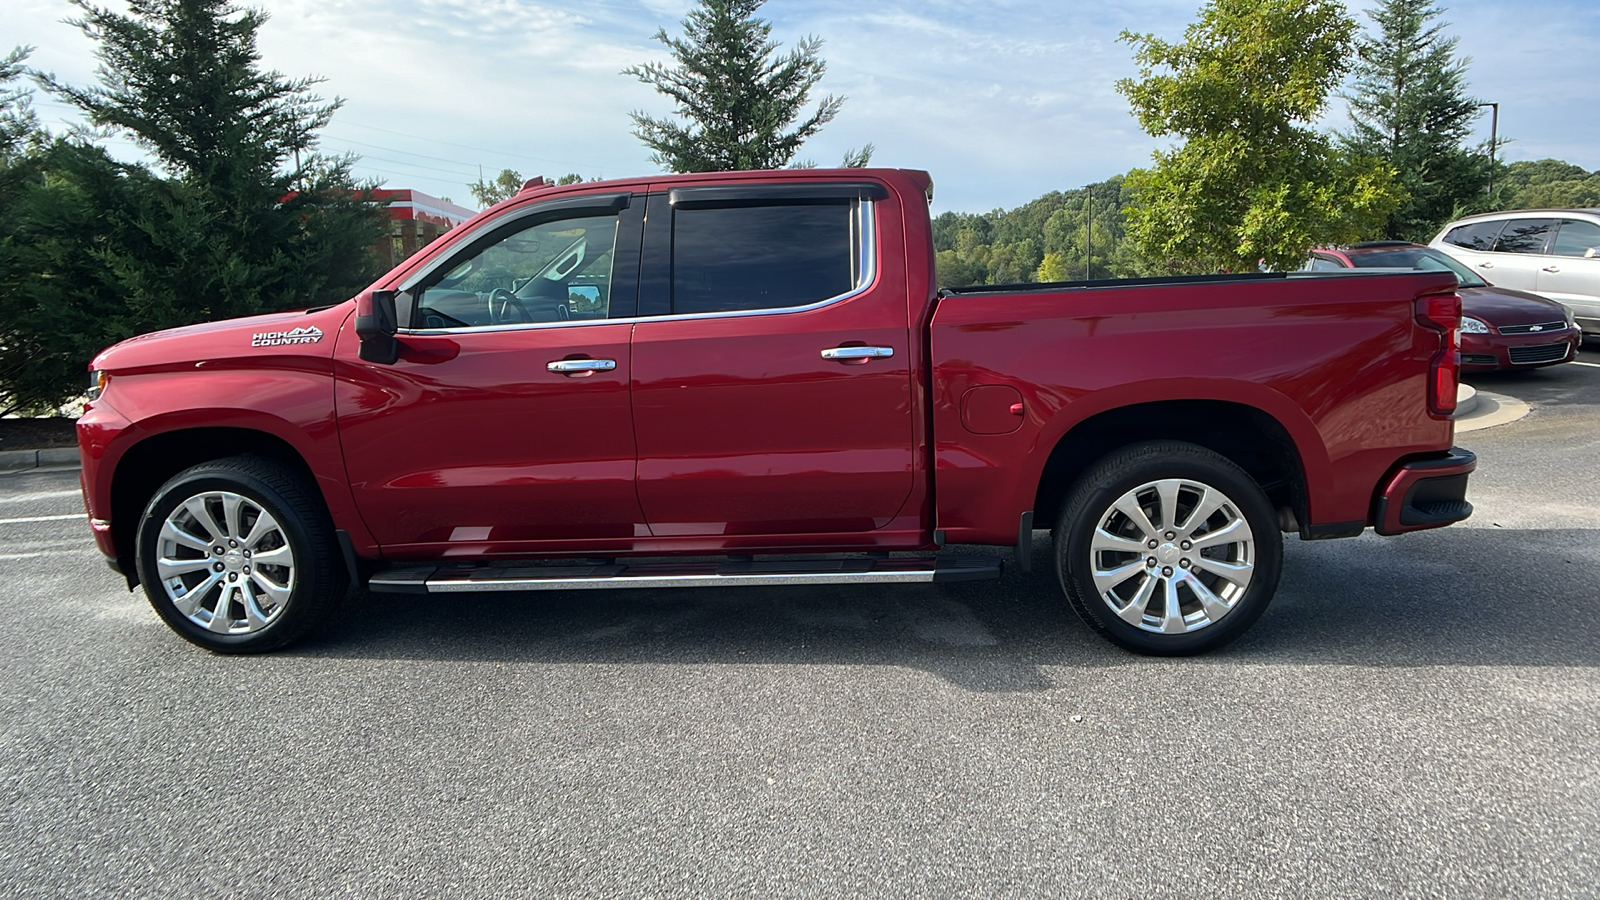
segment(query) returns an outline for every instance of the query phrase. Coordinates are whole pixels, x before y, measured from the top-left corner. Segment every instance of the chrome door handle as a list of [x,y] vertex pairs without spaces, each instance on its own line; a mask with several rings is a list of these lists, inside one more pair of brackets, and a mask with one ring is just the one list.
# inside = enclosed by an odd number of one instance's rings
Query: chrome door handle
[[606,359],[566,359],[547,362],[547,369],[551,372],[570,375],[577,374],[584,374],[599,371],[610,371],[615,369],[617,365],[616,360]]
[[894,348],[881,346],[848,346],[825,349],[819,352],[823,359],[842,361],[875,359],[880,358],[888,358],[894,355]]
[[1560,270],[1558,266],[1551,265],[1543,268],[1542,271],[1550,273],[1558,273]]

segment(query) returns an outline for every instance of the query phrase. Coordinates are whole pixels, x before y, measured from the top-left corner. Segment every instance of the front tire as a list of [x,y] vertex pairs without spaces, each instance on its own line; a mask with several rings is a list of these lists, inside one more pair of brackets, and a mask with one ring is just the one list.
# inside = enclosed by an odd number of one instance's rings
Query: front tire
[[1084,473],[1067,497],[1054,532],[1057,573],[1066,596],[1079,616],[1105,638],[1136,653],[1165,656],[1192,655],[1215,649],[1237,638],[1264,612],[1275,591],[1281,569],[1282,542],[1270,501],[1252,478],[1232,461],[1203,447],[1185,442],[1161,441],[1132,445],[1101,458]]
[[180,472],[158,490],[145,509],[137,534],[137,564],[140,580],[155,611],[179,636],[217,653],[256,653],[280,648],[303,636],[324,619],[344,592],[346,582],[331,523],[319,495],[304,476],[274,459],[241,456],[200,464]]

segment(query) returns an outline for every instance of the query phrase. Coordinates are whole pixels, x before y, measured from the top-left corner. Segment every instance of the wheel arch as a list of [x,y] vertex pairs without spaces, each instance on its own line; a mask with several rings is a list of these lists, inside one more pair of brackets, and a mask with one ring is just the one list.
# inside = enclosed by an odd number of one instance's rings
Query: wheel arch
[[1209,399],[1160,400],[1115,407],[1090,415],[1068,428],[1054,445],[1041,470],[1033,502],[1035,523],[1053,523],[1069,491],[1084,471],[1105,455],[1127,445],[1152,440],[1182,440],[1212,450],[1237,464],[1263,488],[1277,513],[1280,529],[1298,532],[1308,520],[1308,495],[1305,462],[1292,433],[1278,418],[1258,407],[1236,401]]
[[154,434],[127,448],[117,461],[110,485],[111,529],[120,567],[132,587],[137,584],[135,560],[137,528],[144,509],[159,488],[175,475],[192,466],[217,459],[246,454],[270,458],[289,466],[306,478],[308,484],[317,485],[313,470],[299,450],[282,437],[263,430],[233,426],[208,426],[177,429]]

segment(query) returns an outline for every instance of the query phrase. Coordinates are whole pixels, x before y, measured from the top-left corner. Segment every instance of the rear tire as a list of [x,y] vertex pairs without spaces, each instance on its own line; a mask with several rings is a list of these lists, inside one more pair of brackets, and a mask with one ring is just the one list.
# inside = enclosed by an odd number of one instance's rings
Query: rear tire
[[1085,471],[1068,495],[1053,533],[1057,574],[1067,598],[1080,617],[1106,639],[1136,653],[1164,656],[1193,655],[1221,647],[1245,632],[1265,610],[1275,591],[1281,570],[1282,540],[1270,502],[1258,484],[1233,461],[1198,445],[1173,440],[1135,444],[1105,456]]
[[158,490],[145,509],[137,534],[137,564],[140,580],[155,611],[173,630],[188,641],[218,653],[254,653],[278,649],[302,637],[325,618],[345,592],[348,583],[331,522],[318,492],[302,474],[273,459],[239,456],[196,465],[174,476]]

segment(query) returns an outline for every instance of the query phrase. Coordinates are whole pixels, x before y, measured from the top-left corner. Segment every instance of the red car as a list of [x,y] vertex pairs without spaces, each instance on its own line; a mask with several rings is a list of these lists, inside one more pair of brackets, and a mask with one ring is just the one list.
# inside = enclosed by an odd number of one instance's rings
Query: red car
[[1538,295],[1492,286],[1465,265],[1438,250],[1423,245],[1400,241],[1383,241],[1358,244],[1342,249],[1320,248],[1313,251],[1306,268],[1314,272],[1352,268],[1399,268],[1435,271],[1447,270],[1457,275],[1463,310],[1460,351],[1462,370],[1503,370],[1536,368],[1566,362],[1574,358],[1582,339],[1570,309]]

